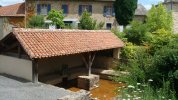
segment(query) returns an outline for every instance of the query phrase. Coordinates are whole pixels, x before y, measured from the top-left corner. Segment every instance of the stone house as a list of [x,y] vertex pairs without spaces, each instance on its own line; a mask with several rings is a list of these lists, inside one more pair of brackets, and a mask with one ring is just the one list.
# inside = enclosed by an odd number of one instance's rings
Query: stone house
[[63,10],[65,17],[64,22],[67,24],[73,24],[75,25],[79,23],[79,19],[83,11],[87,10],[90,14],[91,13],[92,18],[96,19],[98,23],[101,22],[105,22],[104,28],[107,29],[111,29],[112,27],[113,26],[117,24],[117,23],[114,16],[115,16],[113,5],[114,0],[77,0],[57,0],[59,1],[53,0],[37,0],[39,1],[33,0],[26,0],[26,7],[27,15],[27,19],[32,16],[35,15],[47,15],[50,10],[53,9],[59,10]]
[[91,68],[96,68],[109,69],[112,65],[114,61],[119,59],[119,54],[120,48],[124,47],[124,43],[113,34],[109,31],[97,30],[98,31],[76,30],[62,30],[36,29],[32,29],[14,28],[12,32],[4,37],[0,42],[0,73],[4,73],[30,80],[34,82],[38,82],[39,81],[45,83],[56,84],[61,82],[65,79],[69,80],[77,78],[80,75],[85,75],[88,70],[86,66],[87,62],[93,63]]
[[174,33],[178,33],[178,0],[164,0],[163,5],[165,5],[168,11],[172,10],[173,18],[173,25]]
[[11,6],[0,7],[0,39],[1,39],[7,35],[7,34],[11,32],[13,27],[21,27],[21,28],[25,27],[25,4],[23,3],[18,3],[20,4],[9,5]]
[[146,18],[147,10],[142,4],[138,4],[137,7],[136,12],[135,10],[135,15],[134,20],[140,21],[144,22]]
[[[53,0],[26,0],[25,3],[21,3],[13,5],[2,7],[0,7],[0,39],[1,39],[5,36],[11,31],[13,27],[20,27],[22,28],[26,26],[30,18],[35,15],[42,15],[46,16],[51,9],[62,10],[64,11],[65,18],[64,20],[65,24],[74,27],[72,28],[77,28],[79,21],[79,19],[83,11],[86,10],[91,13],[93,19],[94,18],[98,23],[100,22],[104,22],[104,29],[110,29],[114,27],[117,27],[118,25],[115,19],[115,15],[113,6],[113,2],[116,0],[84,0],[86,1],[80,0],[59,0],[61,1]],[[144,21],[144,20],[146,17],[146,10],[143,6],[139,4],[137,9],[135,13],[135,20]]]
[[[81,16],[82,12],[86,10],[91,13],[91,17],[96,20],[97,20],[98,24],[100,22],[104,22],[104,29],[110,29],[118,26],[117,22],[115,19],[115,14],[113,6],[113,4],[115,0],[84,0],[86,1],[80,0],[62,0],[58,1],[54,0],[47,1],[49,0],[37,0],[39,1],[33,0],[26,0],[26,7],[27,15],[27,19],[34,15],[47,15],[50,10],[53,9],[59,10],[63,10],[65,17],[64,22],[67,24],[71,24],[74,26],[78,25],[80,16]],[[143,5],[139,4],[135,14],[135,18],[133,18],[140,21],[144,21],[146,16],[147,11]]]

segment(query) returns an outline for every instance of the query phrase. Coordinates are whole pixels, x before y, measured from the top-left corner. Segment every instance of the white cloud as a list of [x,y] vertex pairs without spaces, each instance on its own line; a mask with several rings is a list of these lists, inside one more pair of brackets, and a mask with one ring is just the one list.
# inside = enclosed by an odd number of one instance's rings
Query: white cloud
[[24,2],[26,0],[0,0],[0,5],[4,6],[14,4]]

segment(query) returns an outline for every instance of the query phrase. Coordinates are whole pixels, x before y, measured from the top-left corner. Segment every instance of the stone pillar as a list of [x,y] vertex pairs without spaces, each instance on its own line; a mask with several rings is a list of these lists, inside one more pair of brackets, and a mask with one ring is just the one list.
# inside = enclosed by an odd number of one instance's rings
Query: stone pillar
[[117,49],[113,49],[113,58],[116,59],[120,59],[120,48],[115,48]]
[[99,87],[99,78],[100,80],[99,75],[95,75],[93,74],[89,76],[78,76],[78,88],[84,89],[87,90],[91,90],[95,88]]

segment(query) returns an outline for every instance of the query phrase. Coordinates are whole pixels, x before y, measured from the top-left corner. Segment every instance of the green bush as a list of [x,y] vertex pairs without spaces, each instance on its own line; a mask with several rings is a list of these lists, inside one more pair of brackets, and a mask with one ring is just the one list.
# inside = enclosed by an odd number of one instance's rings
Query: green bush
[[89,30],[93,30],[102,29],[104,25],[104,22],[99,22],[101,23],[97,24],[97,20],[95,20],[91,18],[91,14],[86,11],[85,10],[82,14],[82,16],[80,18],[79,29]]
[[149,11],[147,15],[147,18],[146,23],[148,27],[150,32],[154,32],[160,29],[164,29],[168,31],[172,32],[173,26],[173,21],[172,12],[168,11],[167,10],[164,5],[160,4],[157,6],[152,6],[152,7]]
[[132,27],[126,29],[125,31],[127,40],[129,41],[127,42],[131,42],[137,45],[140,45],[149,40],[150,37],[148,36],[150,35],[148,31],[147,25],[141,22],[137,21],[133,21],[133,23],[132,21],[130,26]]
[[65,26],[63,19],[64,19],[63,11],[61,10],[59,11],[52,9],[49,13],[47,17],[47,19],[52,21],[52,23],[50,24],[55,25],[61,28],[64,28]]
[[149,81],[145,84],[138,83],[134,86],[132,85],[128,85],[127,88],[119,88],[118,91],[122,92],[120,93],[121,95],[120,94],[119,99],[132,100],[177,100],[175,94],[175,92],[173,91],[171,91],[170,82],[168,81],[165,82],[164,80],[163,84],[161,88],[155,88],[150,85],[150,83],[151,83],[153,82]]
[[28,27],[31,28],[45,28],[44,16],[38,15],[36,16],[32,16],[28,23]]
[[155,51],[163,47],[164,46],[168,45],[171,41],[172,42],[173,39],[172,36],[171,32],[167,31],[164,29],[160,29],[152,33],[151,40],[149,42],[150,48],[150,52],[152,53],[157,52]]

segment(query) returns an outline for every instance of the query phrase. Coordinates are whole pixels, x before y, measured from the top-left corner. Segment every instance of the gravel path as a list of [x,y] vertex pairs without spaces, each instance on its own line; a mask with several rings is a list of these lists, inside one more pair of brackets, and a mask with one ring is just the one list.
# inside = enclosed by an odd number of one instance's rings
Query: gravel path
[[68,90],[62,89],[64,88],[60,88],[50,85],[43,84],[41,83],[35,84],[31,82],[18,78],[12,76],[1,74],[0,75],[0,100],[57,100],[57,99],[68,95],[72,95],[77,94]]

